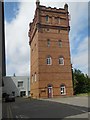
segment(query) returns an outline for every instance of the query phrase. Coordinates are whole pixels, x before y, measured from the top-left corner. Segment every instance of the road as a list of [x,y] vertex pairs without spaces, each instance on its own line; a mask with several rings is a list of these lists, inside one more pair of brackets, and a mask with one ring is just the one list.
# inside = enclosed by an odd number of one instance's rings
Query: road
[[2,116],[2,101],[0,97],[0,120],[1,120]]
[[[86,114],[88,112],[88,108],[87,107],[71,105],[62,103],[59,103],[51,101],[35,100],[36,99],[32,100],[34,99],[31,100],[26,98],[16,98],[16,101],[14,102],[3,103],[3,108],[2,110],[3,118],[69,118],[71,116]],[[85,117],[87,118],[88,116],[89,115],[85,116],[84,115],[84,119]],[[83,118],[83,116],[80,117]]]

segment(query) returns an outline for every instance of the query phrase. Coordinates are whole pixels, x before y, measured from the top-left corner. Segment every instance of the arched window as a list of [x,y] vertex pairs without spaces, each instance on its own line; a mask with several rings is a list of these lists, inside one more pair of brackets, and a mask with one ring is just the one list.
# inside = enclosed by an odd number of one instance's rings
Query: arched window
[[60,65],[64,65],[64,60],[63,56],[60,56],[59,59],[59,63]]
[[56,19],[56,23],[59,24],[60,24],[60,18],[58,16]]
[[52,63],[52,59],[49,55],[47,58],[47,65],[51,65]]
[[65,85],[62,84],[60,87],[60,91],[61,95],[65,95],[66,93],[66,89]]
[[35,81],[35,83],[37,79],[36,76],[36,72],[34,77]]
[[60,24],[60,20],[61,21],[59,17],[58,19],[58,23]]
[[50,40],[48,38],[47,42],[47,46],[50,47]]
[[33,74],[32,76],[32,84],[33,82]]
[[50,16],[46,15],[46,22],[49,22],[49,17]]
[[60,40],[58,40],[58,44],[61,49],[62,46],[62,41]]

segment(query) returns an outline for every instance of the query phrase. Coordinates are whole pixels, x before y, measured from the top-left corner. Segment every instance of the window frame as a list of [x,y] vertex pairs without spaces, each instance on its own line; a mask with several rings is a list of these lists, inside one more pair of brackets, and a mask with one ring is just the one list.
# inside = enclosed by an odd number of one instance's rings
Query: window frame
[[33,84],[34,81],[34,78],[32,74],[32,80],[31,78]]
[[[61,86],[60,84],[60,94],[62,95],[66,95],[66,86],[62,84]],[[62,90],[61,91],[61,89],[62,89]]]
[[[18,82],[18,86],[17,84],[18,88],[20,88],[24,87],[24,81],[18,81]],[[21,82],[22,84],[23,85],[19,85]]]
[[47,39],[47,46],[50,47],[50,43],[51,43],[50,39]]
[[58,40],[58,45],[61,49],[62,47],[62,41],[60,40]]
[[62,18],[58,17],[56,19],[57,24],[60,24],[61,23],[61,19]]
[[[59,65],[64,65],[64,58],[65,57],[61,56],[59,58]],[[62,61],[63,61],[63,62],[62,63]]]
[[47,24],[49,21],[49,16],[47,14],[45,18],[46,22]]
[[52,65],[52,60],[51,56],[48,56],[46,60],[47,64],[48,65]]
[[35,83],[37,81],[36,72],[35,73],[34,77]]

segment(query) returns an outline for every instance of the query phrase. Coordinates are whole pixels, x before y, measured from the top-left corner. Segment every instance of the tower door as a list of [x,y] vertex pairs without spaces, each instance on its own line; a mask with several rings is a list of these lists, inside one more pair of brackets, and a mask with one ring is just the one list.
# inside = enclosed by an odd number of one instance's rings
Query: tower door
[[52,86],[48,86],[48,98],[52,98],[53,96],[53,90]]

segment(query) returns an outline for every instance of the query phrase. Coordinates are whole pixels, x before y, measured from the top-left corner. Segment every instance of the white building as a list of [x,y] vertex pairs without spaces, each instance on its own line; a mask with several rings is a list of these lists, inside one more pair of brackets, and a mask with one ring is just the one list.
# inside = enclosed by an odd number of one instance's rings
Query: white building
[[3,78],[4,83],[3,92],[3,93],[12,94],[16,96],[22,96],[20,97],[27,96],[27,98],[30,94],[30,81],[29,76],[14,76],[16,77],[12,76],[7,76]]

